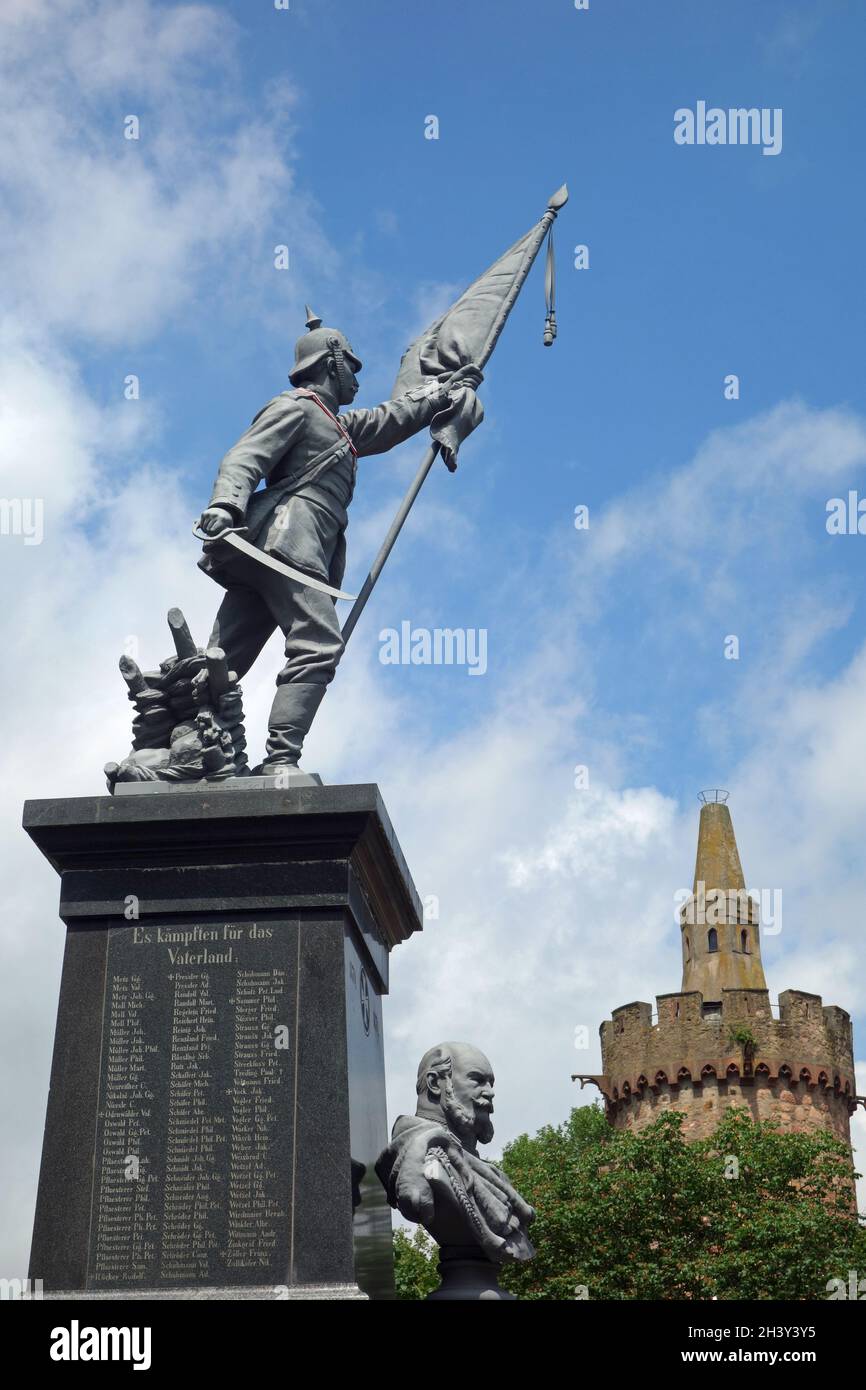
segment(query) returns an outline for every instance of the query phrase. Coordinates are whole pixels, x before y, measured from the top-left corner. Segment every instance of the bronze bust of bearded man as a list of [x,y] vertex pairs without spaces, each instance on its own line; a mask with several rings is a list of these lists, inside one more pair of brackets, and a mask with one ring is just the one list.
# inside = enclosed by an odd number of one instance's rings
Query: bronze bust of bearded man
[[504,1262],[530,1259],[535,1252],[526,1232],[536,1213],[516,1191],[500,1168],[478,1155],[478,1145],[491,1143],[494,1075],[488,1058],[470,1043],[443,1043],[426,1052],[418,1068],[416,1116],[400,1116],[394,1125],[390,1143],[377,1161],[376,1170],[391,1203],[409,1220],[421,1223],[440,1247],[441,1287],[428,1297],[432,1299],[509,1299],[513,1296],[499,1287],[495,1270]]

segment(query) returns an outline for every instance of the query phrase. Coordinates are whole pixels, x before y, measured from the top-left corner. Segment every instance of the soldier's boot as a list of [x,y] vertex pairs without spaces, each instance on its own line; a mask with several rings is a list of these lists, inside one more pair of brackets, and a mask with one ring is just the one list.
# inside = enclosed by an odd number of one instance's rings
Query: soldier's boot
[[297,768],[304,741],[327,688],[325,684],[296,682],[278,685],[268,721],[267,756],[256,774],[295,783],[321,781],[313,774],[307,774]]

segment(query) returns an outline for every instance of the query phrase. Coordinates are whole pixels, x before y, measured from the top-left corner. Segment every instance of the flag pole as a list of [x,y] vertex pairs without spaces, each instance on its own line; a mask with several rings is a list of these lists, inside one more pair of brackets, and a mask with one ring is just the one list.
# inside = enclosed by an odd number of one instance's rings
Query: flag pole
[[[428,449],[416,474],[391,524],[381,547],[342,628],[343,645],[348,642],[419,492],[425,481],[439,452],[439,443],[433,443]],[[568,197],[567,185],[563,185],[550,199],[546,210],[537,227],[536,234],[528,248],[522,265],[508,294],[503,301],[476,365],[483,369],[492,354],[507,319],[549,229]]]
[[428,449],[411,485],[403,499],[363,585],[343,626],[342,633],[344,644],[347,642],[357,623],[415,500],[439,452],[439,445],[434,443]]

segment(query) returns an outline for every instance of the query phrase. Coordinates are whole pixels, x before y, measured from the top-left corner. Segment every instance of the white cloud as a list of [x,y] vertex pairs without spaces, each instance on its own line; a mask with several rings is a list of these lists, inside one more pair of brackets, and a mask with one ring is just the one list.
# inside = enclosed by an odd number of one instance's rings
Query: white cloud
[[[743,580],[737,570],[747,549],[775,554],[785,545],[792,516],[802,507],[803,498],[822,488],[841,487],[866,465],[866,423],[853,412],[839,408],[815,409],[791,400],[731,428],[714,431],[698,449],[692,461],[646,483],[610,505],[582,536],[585,543],[577,550],[576,569],[582,574],[610,573],[617,566],[663,550],[663,574],[718,586]],[[823,530],[823,501],[818,512]]]
[[[228,15],[209,5],[156,6],[148,0],[115,0],[114,4],[74,2],[31,6],[28,21],[16,12],[0,16],[4,44],[0,49],[0,117],[5,135],[0,145],[0,173],[7,214],[0,227],[0,247],[21,322],[129,345],[149,335],[174,312],[193,300],[205,277],[212,296],[214,263],[220,266],[227,293],[235,257],[253,259],[271,302],[274,298],[273,246],[288,243],[294,266],[330,267],[334,259],[316,225],[313,201],[298,189],[288,156],[294,95],[286,82],[266,84],[255,111],[242,106],[232,79],[235,25]],[[124,119],[131,114],[140,118],[140,138],[124,138]]]

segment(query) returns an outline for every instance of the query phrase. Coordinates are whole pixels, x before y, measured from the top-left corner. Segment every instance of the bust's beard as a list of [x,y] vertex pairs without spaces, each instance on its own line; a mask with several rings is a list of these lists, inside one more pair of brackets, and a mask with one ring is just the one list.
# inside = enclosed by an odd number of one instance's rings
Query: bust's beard
[[450,1088],[442,1097],[442,1106],[447,1125],[466,1147],[476,1143],[487,1144],[491,1142],[494,1132],[493,1121],[488,1113],[475,1109],[471,1112],[454,1097],[453,1092]]

